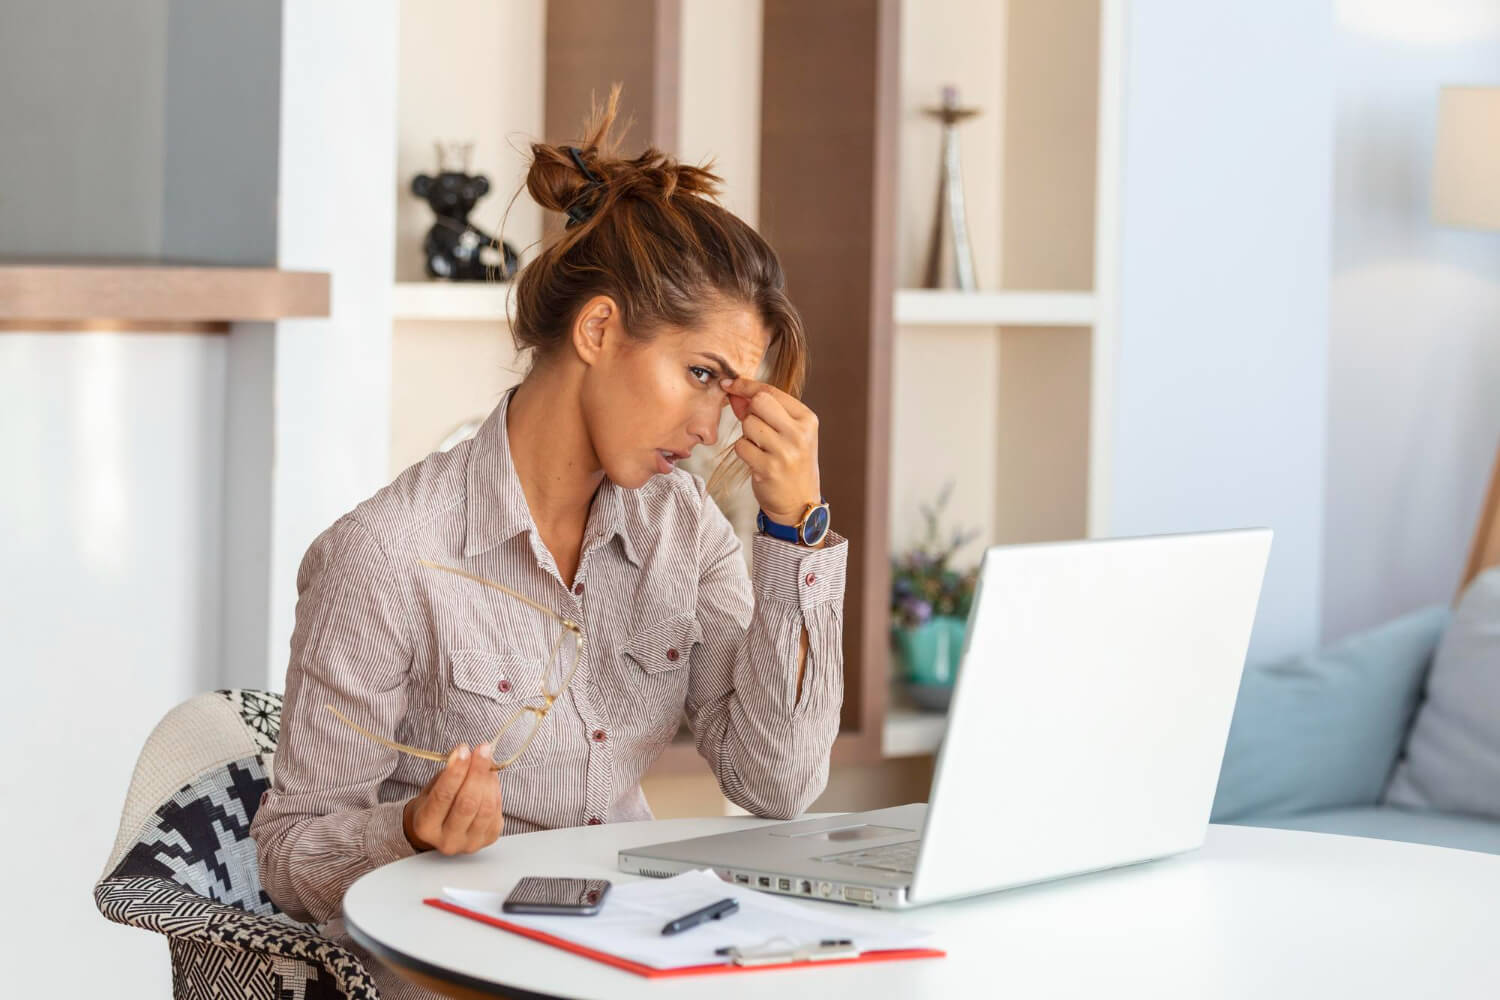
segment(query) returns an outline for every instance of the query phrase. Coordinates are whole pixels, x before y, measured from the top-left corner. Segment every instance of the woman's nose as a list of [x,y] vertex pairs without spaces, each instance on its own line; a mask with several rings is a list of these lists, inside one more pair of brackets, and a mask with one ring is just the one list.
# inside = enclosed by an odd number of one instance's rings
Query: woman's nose
[[717,443],[718,435],[718,426],[723,407],[718,405],[711,407],[701,407],[695,411],[688,427],[689,434],[703,444],[711,446]]

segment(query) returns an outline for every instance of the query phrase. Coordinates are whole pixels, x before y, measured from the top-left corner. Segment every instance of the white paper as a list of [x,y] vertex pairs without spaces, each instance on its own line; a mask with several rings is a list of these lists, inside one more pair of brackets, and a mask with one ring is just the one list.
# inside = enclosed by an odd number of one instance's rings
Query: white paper
[[[729,960],[714,953],[717,948],[731,946],[752,950],[806,947],[824,939],[849,939],[860,952],[928,946],[929,932],[900,923],[888,915],[835,904],[796,901],[724,882],[710,870],[696,870],[661,880],[644,880],[612,886],[598,914],[592,917],[535,915],[504,913],[501,906],[507,893],[449,888],[443,890],[443,898],[461,907],[549,934],[570,942],[658,969],[725,963]],[[740,911],[723,919],[711,920],[674,935],[661,935],[662,927],[671,920],[724,898],[738,899]]]

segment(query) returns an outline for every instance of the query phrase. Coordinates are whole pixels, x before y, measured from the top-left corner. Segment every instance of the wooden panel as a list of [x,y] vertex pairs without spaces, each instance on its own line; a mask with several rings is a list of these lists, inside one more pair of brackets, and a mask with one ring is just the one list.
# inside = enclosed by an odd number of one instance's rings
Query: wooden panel
[[835,761],[879,756],[888,669],[890,406],[898,110],[900,6],[898,0],[830,0],[814,4],[791,0],[766,0],[763,11],[761,230],[778,252],[788,274],[788,291],[805,319],[813,356],[805,400],[820,416],[822,482],[833,511],[835,528],[850,539],[844,627],[846,668],[843,725],[847,737],[835,750]]
[[1100,0],[1009,0],[1006,36],[1004,119],[1001,213],[1001,275],[1003,288],[1088,290],[1093,287],[1100,32]]
[[1082,538],[1087,534],[1091,361],[1089,328],[1008,327],[1001,328],[997,385],[998,445],[994,479],[996,543],[1022,543]]
[[[545,139],[559,144],[580,138],[581,125],[595,101],[602,103],[614,82],[623,84],[618,127],[633,121],[620,152],[635,156],[649,145],[674,153],[677,146],[681,16],[680,0],[549,0],[547,7],[545,89]],[[550,235],[560,229],[561,217],[551,212],[544,223],[544,232]]]
[[278,269],[116,265],[24,264],[0,267],[0,320],[73,322],[94,320],[171,321],[190,323],[223,323],[239,321],[266,321],[292,317],[328,317],[330,281],[327,273],[283,271]]
[[1500,452],[1497,452],[1495,468],[1492,473],[1489,488],[1472,544],[1460,592],[1483,570],[1500,564]]

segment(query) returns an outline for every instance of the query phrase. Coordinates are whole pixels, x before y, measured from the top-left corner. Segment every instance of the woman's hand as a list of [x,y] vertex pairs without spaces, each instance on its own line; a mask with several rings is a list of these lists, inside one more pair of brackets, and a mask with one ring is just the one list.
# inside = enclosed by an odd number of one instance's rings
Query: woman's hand
[[491,769],[491,744],[487,743],[471,751],[467,744],[461,744],[452,750],[444,766],[418,795],[406,803],[403,815],[403,828],[408,841],[419,851],[436,850],[445,855],[472,853],[495,842],[503,828],[500,787],[496,772]]
[[735,414],[741,422],[743,435],[733,449],[750,470],[753,492],[766,516],[777,523],[791,525],[799,522],[809,504],[818,504],[822,498],[818,460],[818,418],[805,404],[779,389],[753,379],[741,378],[720,380]]

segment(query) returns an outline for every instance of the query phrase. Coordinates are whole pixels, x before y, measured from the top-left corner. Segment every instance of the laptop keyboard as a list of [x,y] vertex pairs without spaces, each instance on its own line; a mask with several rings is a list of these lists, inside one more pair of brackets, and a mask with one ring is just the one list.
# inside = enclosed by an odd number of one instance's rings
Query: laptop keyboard
[[825,856],[816,860],[864,868],[907,874],[914,873],[919,839]]

